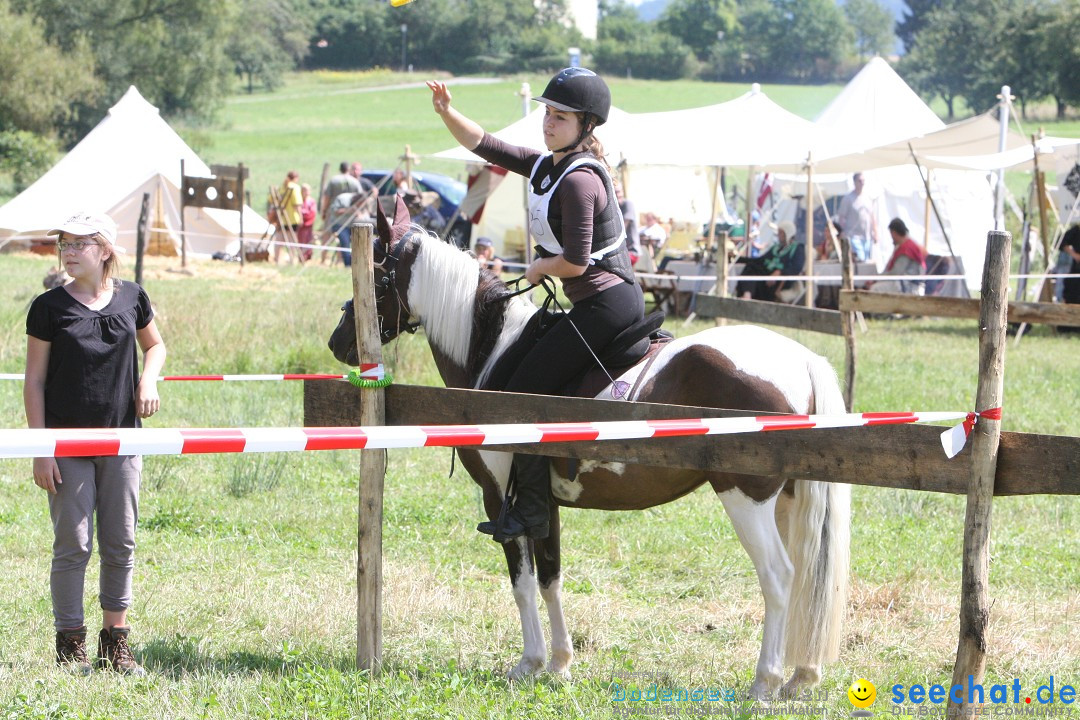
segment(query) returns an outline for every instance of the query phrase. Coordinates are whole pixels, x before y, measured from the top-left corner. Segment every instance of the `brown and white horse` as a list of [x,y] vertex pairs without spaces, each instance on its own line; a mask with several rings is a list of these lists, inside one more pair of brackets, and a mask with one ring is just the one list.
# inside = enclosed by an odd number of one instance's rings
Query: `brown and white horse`
[[[519,539],[503,546],[522,627],[525,650],[509,674],[512,680],[545,670],[568,677],[574,653],[561,602],[559,506],[616,510],[641,509],[672,501],[708,482],[716,492],[756,570],[765,603],[763,638],[751,693],[758,698],[819,683],[822,664],[837,657],[847,594],[850,506],[850,489],[847,485],[745,475],[582,461],[575,475],[565,462],[553,461],[551,483],[553,496],[550,538],[537,541]],[[388,343],[413,320],[423,327],[439,371],[447,387],[472,388],[481,386],[502,354],[511,347],[538,308],[521,296],[508,299],[510,289],[469,255],[416,227],[403,226],[409,216],[399,214],[392,232],[380,233],[390,241],[375,240],[375,284],[383,341]],[[752,325],[714,328],[667,344],[650,364],[636,366],[619,377],[633,388],[631,401],[804,414],[846,411],[834,371],[826,360],[786,337]],[[460,459],[482,489],[488,518],[498,516],[513,456],[503,452],[461,448]],[[547,608],[551,631],[550,658],[547,653],[536,597],[538,588]],[[335,332],[356,345],[351,321]],[[343,358],[343,337],[330,340],[336,354]],[[782,689],[785,661],[795,670]]]

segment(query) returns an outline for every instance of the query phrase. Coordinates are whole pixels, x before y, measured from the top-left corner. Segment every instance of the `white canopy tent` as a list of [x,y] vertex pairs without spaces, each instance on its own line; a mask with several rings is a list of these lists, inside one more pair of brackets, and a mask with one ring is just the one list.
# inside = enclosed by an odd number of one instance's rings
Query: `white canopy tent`
[[[874,250],[874,261],[883,269],[893,250],[887,224],[896,216],[905,222],[915,239],[925,239],[930,254],[947,256],[951,252],[962,259],[968,287],[976,287],[980,279],[987,231],[993,228],[993,192],[986,172],[936,168],[930,176],[930,192],[945,225],[944,233],[929,205],[923,178],[907,148],[907,141],[947,132],[946,126],[883,59],[874,58],[857,74],[814,122],[833,139],[830,146],[815,152],[814,181],[825,197],[849,192],[853,172],[862,171],[866,182],[864,191],[874,200],[878,240]],[[774,182],[774,191],[783,196],[805,194],[805,179],[790,176]],[[794,216],[794,207],[785,210]]]
[[[157,251],[166,254],[180,254],[180,166],[183,159],[187,176],[211,177],[211,170],[159,115],[158,111],[132,85],[106,116],[78,145],[26,190],[0,208],[0,247],[24,247],[79,210],[106,212],[119,224],[117,245],[133,253],[143,194],[150,193],[150,227]],[[187,208],[185,215],[189,254],[208,256],[221,250],[235,255],[239,249],[240,213],[217,209]],[[244,237],[257,239],[269,228],[266,219],[245,205],[243,219]]]

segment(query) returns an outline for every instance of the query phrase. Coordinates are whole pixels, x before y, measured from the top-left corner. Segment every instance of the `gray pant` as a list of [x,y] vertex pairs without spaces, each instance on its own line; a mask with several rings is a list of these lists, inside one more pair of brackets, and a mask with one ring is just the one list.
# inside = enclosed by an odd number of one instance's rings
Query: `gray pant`
[[138,516],[138,495],[141,476],[142,460],[139,456],[56,458],[62,481],[57,487],[57,494],[49,496],[50,512],[54,530],[54,540],[50,582],[55,626],[57,630],[84,626],[83,597],[85,572],[93,547],[94,514],[96,509],[100,563],[99,601],[103,610],[118,611],[131,607],[136,524]]

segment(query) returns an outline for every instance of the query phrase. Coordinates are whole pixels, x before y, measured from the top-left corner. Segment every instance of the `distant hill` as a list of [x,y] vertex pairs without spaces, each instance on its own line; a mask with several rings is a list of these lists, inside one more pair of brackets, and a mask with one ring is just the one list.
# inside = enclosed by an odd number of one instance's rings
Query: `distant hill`
[[[638,13],[642,20],[651,21],[658,18],[670,0],[629,0],[638,6]],[[907,7],[904,0],[880,0],[886,7],[890,9],[897,20],[901,19]],[[843,4],[842,0],[838,0],[838,4]]]

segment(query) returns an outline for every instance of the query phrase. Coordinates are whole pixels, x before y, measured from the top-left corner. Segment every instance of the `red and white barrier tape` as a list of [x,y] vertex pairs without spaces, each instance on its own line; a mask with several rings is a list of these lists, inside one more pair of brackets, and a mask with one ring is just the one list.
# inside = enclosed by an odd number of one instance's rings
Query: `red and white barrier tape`
[[[348,380],[348,374],[237,374],[227,375],[186,375],[164,376],[158,379],[164,381],[280,381],[303,380]],[[383,380],[386,375],[384,365],[372,363],[363,363],[359,368],[361,378],[367,380]],[[0,380],[24,380],[24,374],[18,373],[5,373],[0,375]]]
[[[28,429],[0,430],[0,458],[230,453],[349,449],[403,448],[443,446],[492,446],[521,443],[612,440],[726,434],[818,428],[833,428],[913,423],[964,418],[960,428],[961,439],[965,439],[978,414],[953,412],[901,413],[822,415],[789,415],[752,417],[563,423],[415,426],[275,428],[87,429]],[[952,428],[942,435],[943,446],[951,458],[962,449]],[[1000,409],[981,413],[984,418],[1000,419]]]

